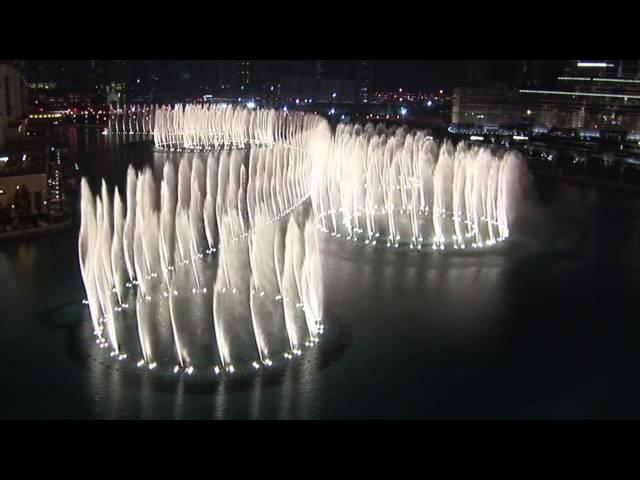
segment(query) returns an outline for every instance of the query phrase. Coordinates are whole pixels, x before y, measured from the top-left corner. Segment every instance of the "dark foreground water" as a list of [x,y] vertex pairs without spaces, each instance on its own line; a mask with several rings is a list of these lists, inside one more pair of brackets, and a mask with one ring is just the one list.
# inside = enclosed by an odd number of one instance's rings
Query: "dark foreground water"
[[[77,259],[77,230],[25,241],[0,244],[0,381],[3,387],[0,410],[2,418],[250,419],[295,418],[587,418],[640,417],[640,390],[635,383],[640,370],[639,274],[640,256],[640,202],[635,196],[540,181],[527,195],[528,202],[508,247],[475,255],[439,254],[375,250],[322,236],[325,312],[328,334],[325,342],[288,367],[268,374],[196,385],[184,380],[167,381],[114,367],[113,363],[92,354],[85,337],[87,320]],[[119,177],[128,161],[143,163],[147,150],[108,144],[97,136],[82,134],[77,149],[82,170],[93,176]]]

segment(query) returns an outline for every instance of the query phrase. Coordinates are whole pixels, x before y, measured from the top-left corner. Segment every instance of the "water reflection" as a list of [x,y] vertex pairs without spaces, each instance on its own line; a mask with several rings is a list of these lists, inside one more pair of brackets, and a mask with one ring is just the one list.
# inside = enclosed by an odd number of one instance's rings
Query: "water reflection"
[[68,328],[68,350],[71,356],[82,365],[88,378],[87,389],[93,408],[92,416],[97,418],[144,419],[161,418],[184,419],[269,419],[312,418],[320,413],[318,409],[318,390],[322,385],[322,371],[339,360],[350,346],[351,338],[349,328],[340,322],[334,322],[325,343],[307,351],[299,358],[268,370],[235,376],[213,377],[206,381],[185,376],[169,376],[132,368],[102,356],[100,351],[87,342],[91,337],[87,313],[75,305],[68,307],[78,310],[78,323]]
[[218,420],[225,419],[226,407],[227,403],[226,386],[227,380],[224,378],[219,381],[214,399],[214,405],[213,418]]
[[[620,351],[632,352],[638,336],[633,316],[638,289],[635,274],[640,226],[624,199],[584,193],[579,189],[564,187],[548,193],[544,200],[558,206],[539,218],[529,212],[523,230],[513,232],[514,248],[475,256],[426,256],[403,252],[378,251],[328,240],[322,246],[327,336],[340,332],[280,371],[244,378],[222,379],[205,384],[192,384],[178,377],[169,381],[136,372],[118,370],[116,366],[89,358],[80,381],[92,407],[92,418],[330,418],[456,416],[494,416],[541,397],[549,398],[543,408],[553,408],[553,399],[575,381],[616,362]],[[28,277],[48,276],[48,297],[59,291],[53,279],[64,273],[77,276],[73,254],[51,255],[65,251],[65,247],[39,245],[37,263],[47,267],[30,273]],[[8,258],[0,251],[0,267],[7,299],[31,299],[22,290],[25,280],[16,264],[29,257],[28,249],[19,255]],[[71,286],[62,298],[77,297],[80,285],[77,277]],[[619,225],[610,221],[614,217],[622,220]],[[55,344],[43,352],[54,352]]]

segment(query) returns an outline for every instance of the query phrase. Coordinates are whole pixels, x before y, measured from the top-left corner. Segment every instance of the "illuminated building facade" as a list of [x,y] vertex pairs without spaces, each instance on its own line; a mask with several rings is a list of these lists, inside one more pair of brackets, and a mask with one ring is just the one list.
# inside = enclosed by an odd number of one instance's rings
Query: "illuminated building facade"
[[373,60],[359,60],[357,63],[356,77],[358,92],[358,99],[359,103],[369,103],[373,96],[374,66]]
[[490,128],[497,128],[504,125],[513,125],[527,123],[528,119],[519,104],[518,94],[506,87],[482,88],[465,87],[454,89],[452,101],[451,119],[453,124],[460,125],[477,125]]
[[48,211],[47,206],[48,191],[49,189],[46,167],[44,166],[39,170],[33,170],[27,171],[22,174],[18,173],[14,175],[4,175],[0,167],[0,210],[4,210],[9,212],[9,216],[30,215],[44,214]]
[[20,122],[27,117],[28,105],[27,89],[21,73],[16,67],[6,64],[0,64],[0,149],[4,147],[7,141],[19,135],[20,127]]
[[640,133],[640,64],[637,60],[629,61],[612,60],[594,61],[574,60],[566,67],[563,75],[558,77],[556,89],[520,89],[522,107],[531,112],[535,124],[548,128],[596,130],[618,130],[636,134]]
[[534,61],[516,61],[516,89],[509,86],[458,88],[454,90],[451,117],[452,124],[490,128],[506,125],[513,125],[529,128],[590,131],[615,130],[628,134],[640,135],[640,64],[637,60],[629,61],[610,60],[596,61],[573,60],[566,63],[562,74],[555,79],[555,87],[541,89],[539,78],[539,65]]
[[9,219],[24,216],[42,215],[49,212],[51,205],[51,199],[56,198],[59,202],[63,194],[60,181],[60,172],[49,175],[53,161],[50,156],[51,151],[45,148],[43,143],[38,141],[27,144],[15,145],[15,147],[0,153],[0,224]]
[[242,91],[248,89],[253,79],[252,76],[252,61],[248,60],[235,60],[235,69],[236,81],[238,89]]

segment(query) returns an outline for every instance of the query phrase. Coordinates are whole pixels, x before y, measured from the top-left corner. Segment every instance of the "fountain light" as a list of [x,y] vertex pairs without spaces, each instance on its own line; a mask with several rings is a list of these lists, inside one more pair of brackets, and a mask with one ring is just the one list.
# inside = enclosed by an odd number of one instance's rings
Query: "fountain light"
[[[110,112],[109,130],[126,133],[153,132],[156,148],[197,152],[221,150],[210,155],[190,156],[176,163],[165,163],[159,189],[150,170],[128,171],[126,197],[104,190],[98,203],[83,182],[81,198],[82,212],[80,262],[95,331],[102,332],[112,345],[120,345],[118,323],[122,308],[104,305],[107,291],[120,297],[123,283],[135,300],[138,338],[144,354],[153,334],[148,326],[154,309],[139,301],[151,302],[151,293],[165,299],[159,314],[166,314],[173,333],[174,351],[181,365],[191,349],[189,327],[174,317],[192,298],[177,299],[178,291],[206,292],[213,287],[213,309],[195,311],[194,322],[214,326],[217,352],[225,365],[236,355],[226,310],[255,299],[236,294],[248,288],[265,297],[265,285],[261,283],[262,255],[275,253],[288,265],[296,248],[303,254],[303,271],[271,272],[279,279],[276,291],[269,290],[268,300],[285,301],[283,292],[320,286],[299,281],[311,268],[320,269],[316,245],[299,226],[286,224],[289,213],[306,201],[312,206],[320,230],[334,237],[373,246],[381,234],[388,236],[387,247],[396,249],[405,241],[413,251],[429,247],[422,238],[433,234],[432,250],[444,250],[451,238],[454,248],[464,249],[463,238],[470,237],[476,245],[492,246],[506,237],[511,204],[507,192],[518,170],[514,153],[499,158],[479,145],[439,143],[422,131],[386,130],[384,126],[339,124],[334,134],[321,116],[253,108],[248,100],[246,105],[188,105],[151,107],[140,116],[126,106]],[[252,330],[261,359],[268,344],[261,322],[264,314],[250,306]],[[308,303],[309,295],[301,293],[288,301],[306,315],[315,315],[321,305]],[[270,224],[283,225],[286,241],[278,245],[260,229]],[[238,150],[257,145],[269,146],[268,157],[258,157],[254,148],[247,154]],[[236,252],[249,260],[249,272],[236,272]],[[296,339],[288,338],[293,347],[284,358],[302,355]],[[303,345],[312,346],[325,327],[319,327]],[[154,204],[160,198],[159,209],[151,212],[139,206]],[[229,289],[235,296],[221,301],[219,295]],[[219,249],[216,263],[203,258]],[[252,287],[241,283],[251,277]]]

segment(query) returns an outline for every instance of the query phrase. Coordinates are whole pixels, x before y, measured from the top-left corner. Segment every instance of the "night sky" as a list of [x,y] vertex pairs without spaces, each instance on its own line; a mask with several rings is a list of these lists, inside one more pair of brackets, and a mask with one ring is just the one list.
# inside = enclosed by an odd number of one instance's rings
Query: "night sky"
[[436,90],[442,88],[450,88],[466,79],[468,67],[465,61],[429,60],[412,61],[408,60],[377,60],[376,65],[376,88],[387,90],[402,88],[409,90]]
[[[375,81],[377,89],[391,89],[404,88],[410,90],[429,90],[448,89],[466,83],[469,76],[470,61],[460,60],[376,60]],[[513,60],[486,60],[488,80],[496,82],[510,82],[513,78],[515,66]],[[562,66],[562,60],[541,61],[541,84],[547,84],[554,81]]]
[[[518,61],[507,60],[374,60],[374,90],[395,90],[402,88],[411,91],[433,92],[442,89],[449,90],[455,86],[475,85],[480,86],[498,82],[513,84],[517,75]],[[128,61],[138,76],[144,78],[144,72],[155,72],[163,88],[184,89],[190,82],[204,82],[206,78],[217,78],[218,65],[230,61],[207,60],[138,60]],[[27,81],[53,81],[75,88],[87,80],[88,61],[45,60],[41,61],[27,61]],[[254,82],[277,81],[289,77],[313,77],[317,75],[317,60],[304,59],[300,60],[253,60]],[[323,76],[330,78],[355,78],[357,61],[343,60],[323,60],[324,67]],[[539,79],[540,86],[551,86],[561,69],[563,61],[538,61]],[[472,78],[471,71],[482,70],[483,79]],[[103,64],[109,66],[121,61],[104,60]],[[230,70],[226,75],[232,75]]]

